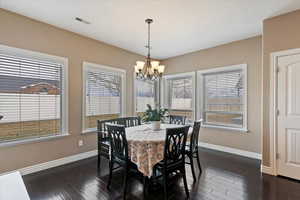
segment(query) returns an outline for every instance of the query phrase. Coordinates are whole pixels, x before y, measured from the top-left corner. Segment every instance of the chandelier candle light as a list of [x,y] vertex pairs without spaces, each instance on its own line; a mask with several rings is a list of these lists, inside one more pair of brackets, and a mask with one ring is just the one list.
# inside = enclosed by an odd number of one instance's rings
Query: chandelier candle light
[[165,69],[165,66],[163,65],[158,65],[160,64],[159,61],[155,61],[151,59],[150,54],[150,48],[151,50],[150,41],[150,25],[153,21],[153,19],[146,19],[145,21],[148,25],[148,43],[145,47],[149,50],[148,51],[147,57],[145,62],[143,61],[137,61],[135,66],[136,78],[142,80],[158,80],[162,75]]

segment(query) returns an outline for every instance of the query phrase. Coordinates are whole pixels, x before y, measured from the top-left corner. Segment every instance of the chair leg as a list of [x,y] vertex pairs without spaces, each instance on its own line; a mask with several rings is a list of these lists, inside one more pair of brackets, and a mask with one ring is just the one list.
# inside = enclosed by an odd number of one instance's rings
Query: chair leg
[[109,161],[109,177],[107,185],[107,189],[111,188],[110,187],[112,177],[113,163],[112,161]]
[[187,183],[186,174],[185,167],[183,167],[182,172],[183,180],[186,194],[187,198],[188,200],[189,198],[189,192]]
[[149,181],[147,176],[145,176],[144,179],[144,185],[143,192],[144,200],[146,200],[148,195],[148,182],[149,184],[148,180]]
[[[100,153],[98,153],[98,157],[97,164],[98,171],[100,171],[101,163],[101,157]],[[99,149],[98,151],[100,152]]]
[[188,156],[190,160],[191,165],[191,169],[193,177],[193,180],[195,183],[196,179],[196,178],[194,166],[194,160],[192,155],[190,156]]
[[167,187],[167,177],[168,177],[167,173],[163,172],[163,176],[164,188],[164,200],[168,200]]
[[128,177],[128,172],[129,174],[127,167],[125,167],[125,174],[123,182],[123,199],[126,200],[126,196],[127,186],[128,179],[127,181]]
[[200,162],[198,149],[196,153],[196,157],[198,165],[198,167],[201,175],[202,172],[202,168]]

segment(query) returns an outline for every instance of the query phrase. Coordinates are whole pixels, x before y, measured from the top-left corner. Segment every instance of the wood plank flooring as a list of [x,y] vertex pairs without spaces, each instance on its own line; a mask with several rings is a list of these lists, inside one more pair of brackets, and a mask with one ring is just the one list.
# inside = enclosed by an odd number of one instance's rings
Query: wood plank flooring
[[[203,172],[197,182],[193,183],[190,167],[187,167],[188,178],[188,182],[190,193],[190,199],[199,200],[300,200],[300,182],[280,177],[274,177],[260,174],[260,163],[258,160],[246,158],[234,155],[201,148],[200,153],[201,162],[203,166]],[[108,177],[107,162],[103,162],[102,171],[100,175],[97,171],[97,160],[95,157],[87,159],[63,166],[24,176],[24,181],[30,196],[32,200],[111,200],[122,199],[122,171],[118,171],[113,177],[111,191],[106,190],[106,184]],[[170,199],[179,200],[185,199],[185,195],[182,181],[175,178],[169,186],[170,195]],[[143,186],[138,180],[132,179],[130,182],[127,194],[127,199],[143,199]],[[149,199],[158,200],[163,199],[163,190],[150,190]]]

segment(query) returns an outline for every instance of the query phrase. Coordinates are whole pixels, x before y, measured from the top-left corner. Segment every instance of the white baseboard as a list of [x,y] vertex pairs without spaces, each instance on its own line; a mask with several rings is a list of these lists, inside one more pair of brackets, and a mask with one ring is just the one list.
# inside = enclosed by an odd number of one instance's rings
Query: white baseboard
[[221,146],[222,145],[217,145],[201,142],[198,144],[202,147],[219,151],[225,152],[242,156],[252,158],[261,160],[262,158],[261,154],[253,152],[246,151],[229,147]]
[[274,172],[273,168],[267,166],[261,165],[261,172],[267,174],[275,176],[276,174]]
[[[98,152],[97,150],[86,152],[66,157],[46,162],[27,167],[16,170],[18,171],[23,175],[25,175],[37,172],[51,168],[59,166],[70,163],[84,159],[95,156],[99,153]],[[201,142],[198,144],[202,147],[225,152],[242,156],[261,160],[261,154],[256,153],[237,149],[223,146],[206,143]],[[273,171],[270,167],[262,166],[261,170],[264,174],[265,173],[273,175]]]
[[42,163],[20,169],[16,171],[18,171],[23,175],[25,175],[33,173],[47,169],[59,166],[77,161],[91,157],[96,156],[98,153],[97,149],[92,151],[86,152],[70,156],[54,160]]

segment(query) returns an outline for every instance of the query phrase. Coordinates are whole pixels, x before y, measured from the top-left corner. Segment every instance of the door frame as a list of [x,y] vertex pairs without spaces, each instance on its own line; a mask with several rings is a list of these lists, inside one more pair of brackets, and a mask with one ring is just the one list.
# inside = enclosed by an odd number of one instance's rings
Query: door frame
[[292,49],[281,51],[271,53],[271,59],[270,80],[270,103],[269,108],[270,120],[269,124],[270,136],[269,140],[270,148],[269,146],[270,154],[270,166],[272,174],[276,176],[278,175],[277,152],[278,154],[277,137],[278,139],[277,122],[277,106],[278,84],[278,73],[277,62],[279,57],[289,56],[295,54],[300,54],[300,48],[296,48],[298,49]]

